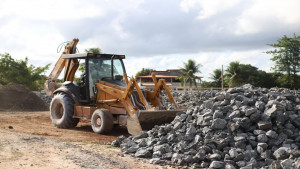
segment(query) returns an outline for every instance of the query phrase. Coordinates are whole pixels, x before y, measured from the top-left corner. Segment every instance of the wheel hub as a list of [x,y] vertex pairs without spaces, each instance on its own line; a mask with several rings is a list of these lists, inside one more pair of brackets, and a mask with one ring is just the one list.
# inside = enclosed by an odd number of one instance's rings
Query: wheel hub
[[98,119],[97,117],[96,124],[99,126],[101,126],[102,122],[100,116]]
[[60,103],[58,106],[54,111],[55,120],[56,119],[61,119],[63,115],[64,111],[63,107]]

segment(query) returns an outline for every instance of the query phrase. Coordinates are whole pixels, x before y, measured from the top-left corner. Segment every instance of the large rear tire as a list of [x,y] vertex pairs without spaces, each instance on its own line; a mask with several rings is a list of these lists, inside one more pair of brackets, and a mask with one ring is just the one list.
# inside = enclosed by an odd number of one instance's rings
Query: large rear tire
[[74,102],[68,95],[60,93],[60,94],[55,95],[52,100],[50,106],[50,115],[52,122],[56,127],[61,128],[70,128],[74,127],[78,124],[79,120],[78,118],[73,118],[74,110]]
[[108,110],[104,109],[98,109],[96,110],[95,110],[92,116],[91,121],[91,125],[94,132],[99,134],[103,134],[107,133],[111,131],[113,127],[113,117],[111,113]]

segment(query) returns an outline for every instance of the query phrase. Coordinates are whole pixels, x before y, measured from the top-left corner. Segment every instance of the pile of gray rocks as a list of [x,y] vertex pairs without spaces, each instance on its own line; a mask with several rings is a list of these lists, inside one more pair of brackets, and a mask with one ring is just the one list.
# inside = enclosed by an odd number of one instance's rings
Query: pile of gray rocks
[[131,136],[127,138],[121,136],[111,144],[115,146],[120,145],[123,152],[139,158],[150,158],[150,163],[164,165],[174,165],[187,166],[195,168],[222,168],[231,169],[240,168],[244,169],[261,168],[283,169],[294,168],[300,168],[300,91],[294,91],[286,89],[271,88],[273,89],[257,88],[250,85],[244,85],[243,87],[231,88],[226,91],[215,92],[207,94],[203,97],[202,93],[197,92],[191,96],[185,96],[195,100],[186,99],[189,103],[189,109],[185,112],[179,113],[171,123],[155,127],[148,131],[143,132],[138,136]]
[[47,103],[49,106],[53,97],[49,96],[44,92],[46,91],[33,91],[33,93],[34,93],[39,97],[46,103]]
[[[177,103],[180,107],[184,107],[186,108],[196,106],[202,104],[203,102],[204,101],[215,96],[217,92],[218,94],[219,90],[200,90],[198,91],[172,91],[172,94]],[[162,92],[162,98],[163,102],[169,111],[170,110],[175,109],[174,105],[171,103],[169,99],[167,94],[163,91]]]

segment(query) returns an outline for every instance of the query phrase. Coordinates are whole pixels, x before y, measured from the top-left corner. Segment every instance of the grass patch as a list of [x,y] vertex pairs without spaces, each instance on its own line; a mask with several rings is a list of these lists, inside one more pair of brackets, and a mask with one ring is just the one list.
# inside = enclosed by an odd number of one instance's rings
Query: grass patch
[[86,145],[90,144],[90,142],[82,142],[81,145]]
[[106,148],[118,149],[122,149],[119,147],[115,147],[111,145],[106,145]]
[[99,142],[89,142],[85,141],[87,142],[81,142],[81,145],[100,145]]

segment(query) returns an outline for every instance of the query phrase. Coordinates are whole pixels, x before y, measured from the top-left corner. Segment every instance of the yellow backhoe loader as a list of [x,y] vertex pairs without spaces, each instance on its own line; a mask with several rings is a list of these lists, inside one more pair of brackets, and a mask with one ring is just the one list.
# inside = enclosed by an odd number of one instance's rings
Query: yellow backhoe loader
[[[88,53],[76,54],[76,46],[79,40],[74,38],[71,42],[66,45],[64,51],[56,63],[54,68],[50,74],[46,79],[45,84],[45,91],[50,96],[54,96],[50,105],[50,116],[53,124],[60,128],[70,128],[76,126],[80,119],[85,119],[90,120],[93,131],[101,134],[110,132],[115,124],[123,126],[127,126],[128,132],[132,135],[136,135],[140,134],[142,130],[142,126],[152,126],[172,121],[178,112],[182,111],[175,102],[172,95],[169,90],[164,79],[157,80],[153,74],[152,78],[155,85],[155,89],[151,91],[145,90],[140,88],[135,78],[132,77],[128,80],[123,61],[125,55],[108,54],[98,53],[100,54]],[[84,61],[85,71],[81,79],[81,82],[77,84],[73,82],[80,60]],[[174,104],[175,110],[165,110],[165,107],[161,100],[161,93],[164,88],[170,101]],[[64,83],[58,84],[55,82],[64,68]]]

